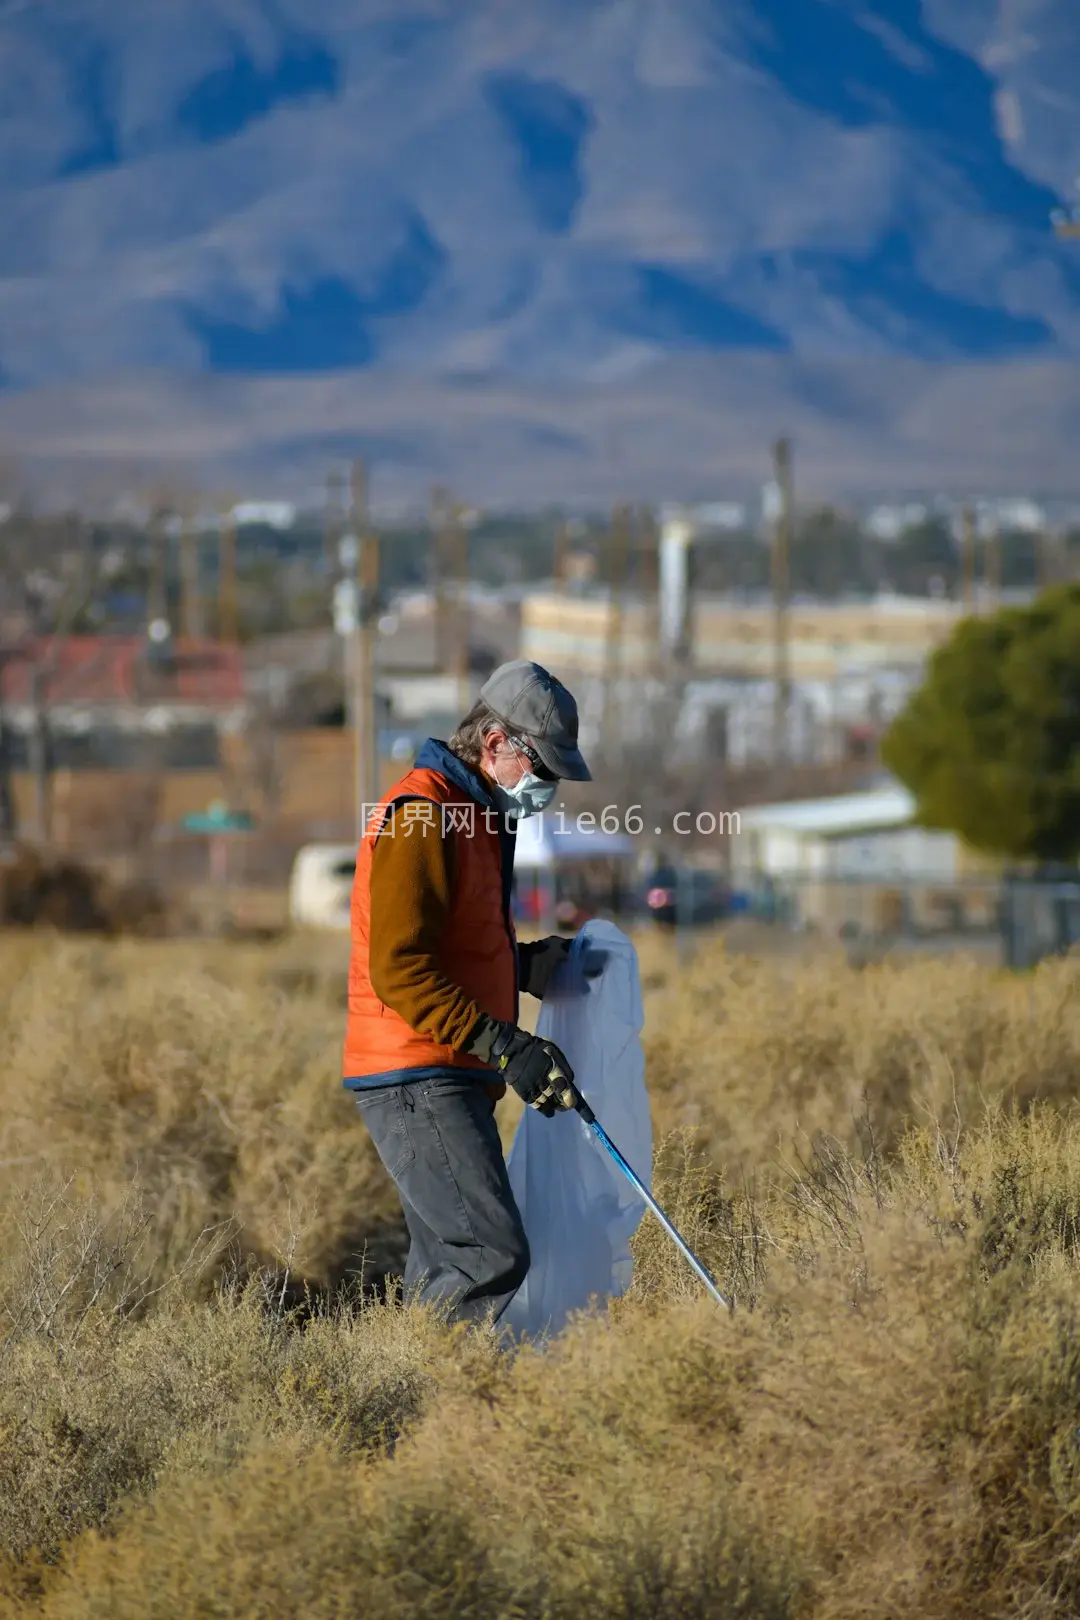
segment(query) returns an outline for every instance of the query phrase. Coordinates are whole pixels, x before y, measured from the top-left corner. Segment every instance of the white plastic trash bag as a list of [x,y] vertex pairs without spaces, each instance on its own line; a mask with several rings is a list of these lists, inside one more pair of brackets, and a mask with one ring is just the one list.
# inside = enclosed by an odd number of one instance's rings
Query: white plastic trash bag
[[[571,1312],[624,1293],[631,1283],[632,1263],[629,1244],[645,1210],[644,1202],[577,1114],[559,1113],[550,1119],[526,1108],[508,1156],[509,1176],[530,1245],[532,1263],[527,1277],[499,1323],[517,1337],[558,1333]],[[652,1134],[641,1040],[643,1013],[637,955],[631,940],[609,921],[590,921],[579,931],[566,962],[551,981],[541,1009],[536,1032],[554,1041],[570,1060],[578,1086],[609,1136],[651,1192]],[[582,964],[589,951],[604,952],[604,965],[598,977],[586,981]]]

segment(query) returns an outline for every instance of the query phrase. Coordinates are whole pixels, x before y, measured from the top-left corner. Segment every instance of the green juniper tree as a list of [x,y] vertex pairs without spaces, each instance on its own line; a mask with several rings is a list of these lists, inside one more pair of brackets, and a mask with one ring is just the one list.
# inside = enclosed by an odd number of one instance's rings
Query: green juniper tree
[[1080,584],[1050,589],[1026,607],[1005,609],[985,618],[966,619],[932,658],[925,679],[882,741],[882,760],[916,797],[920,821],[927,826],[956,832],[975,850],[1042,863],[1073,861],[1080,853]]

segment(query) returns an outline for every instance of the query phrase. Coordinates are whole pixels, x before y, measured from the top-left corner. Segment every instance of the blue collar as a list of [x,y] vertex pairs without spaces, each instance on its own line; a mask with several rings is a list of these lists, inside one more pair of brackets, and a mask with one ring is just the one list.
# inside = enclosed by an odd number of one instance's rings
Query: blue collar
[[416,757],[415,766],[435,770],[450,781],[476,802],[484,806],[494,807],[494,801],[481,775],[452,752],[446,743],[438,739],[430,738],[423,743]]

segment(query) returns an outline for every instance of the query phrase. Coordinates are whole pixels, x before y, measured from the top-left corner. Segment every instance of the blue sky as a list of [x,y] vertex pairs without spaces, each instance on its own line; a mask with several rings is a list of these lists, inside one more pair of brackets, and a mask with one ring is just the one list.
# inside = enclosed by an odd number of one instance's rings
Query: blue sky
[[337,379],[357,397],[386,378],[407,379],[424,438],[423,388],[648,390],[655,368],[773,358],[795,378],[832,365],[1066,366],[1080,351],[1080,247],[1053,238],[1050,211],[1080,198],[1080,8],[1071,0],[457,0],[154,0],[0,0],[0,379],[8,422],[35,391],[93,390],[133,376],[212,388],[231,379]]

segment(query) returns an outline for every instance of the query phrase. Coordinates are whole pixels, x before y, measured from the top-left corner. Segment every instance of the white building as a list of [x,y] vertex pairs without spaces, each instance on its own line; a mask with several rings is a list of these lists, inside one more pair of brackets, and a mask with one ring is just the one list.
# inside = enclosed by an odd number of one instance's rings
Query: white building
[[793,923],[832,932],[871,935],[985,930],[996,926],[997,883],[993,872],[979,869],[962,843],[954,834],[929,830],[915,825],[915,801],[901,785],[887,781],[872,791],[822,799],[754,806],[739,811],[739,834],[730,841],[733,886],[759,892],[768,885]]
[[900,785],[888,784],[872,791],[821,799],[754,806],[740,811],[740,834],[732,843],[733,871],[748,877],[756,873],[776,879],[845,878],[873,881],[903,880],[942,883],[956,882],[960,874],[960,844],[954,834],[926,830],[914,825],[915,801]]

